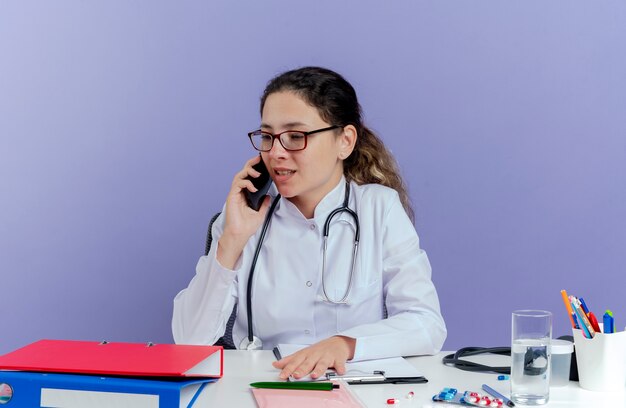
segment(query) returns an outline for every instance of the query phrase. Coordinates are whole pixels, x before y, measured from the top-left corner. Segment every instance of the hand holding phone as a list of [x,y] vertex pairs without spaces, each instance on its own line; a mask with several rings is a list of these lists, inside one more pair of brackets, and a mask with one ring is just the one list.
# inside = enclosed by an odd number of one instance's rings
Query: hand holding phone
[[251,180],[253,184],[257,189],[256,193],[245,189],[244,193],[248,206],[256,211],[260,208],[272,182],[269,172],[262,159],[262,157],[258,164],[251,166],[256,170],[261,173],[258,177],[247,176],[246,179]]

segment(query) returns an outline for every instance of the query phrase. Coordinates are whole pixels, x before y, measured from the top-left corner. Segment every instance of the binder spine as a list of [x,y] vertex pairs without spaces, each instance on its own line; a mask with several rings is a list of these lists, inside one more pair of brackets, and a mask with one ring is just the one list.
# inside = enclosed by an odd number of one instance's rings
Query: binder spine
[[79,402],[77,406],[93,406],[91,401],[106,401],[107,398],[118,401],[126,398],[134,404],[124,406],[137,406],[137,402],[141,401],[142,407],[161,408],[178,407],[180,403],[180,394],[181,384],[162,381],[81,375],[40,373],[9,371],[0,371],[0,382],[9,385],[13,394],[6,404],[7,408],[47,407],[46,401],[61,398]]
[[[10,399],[8,396],[4,402],[7,407],[15,408],[40,407],[39,384],[36,384],[33,378],[29,376],[25,376],[15,375],[15,372],[0,372],[0,382],[10,388]],[[7,394],[4,391],[3,394]]]

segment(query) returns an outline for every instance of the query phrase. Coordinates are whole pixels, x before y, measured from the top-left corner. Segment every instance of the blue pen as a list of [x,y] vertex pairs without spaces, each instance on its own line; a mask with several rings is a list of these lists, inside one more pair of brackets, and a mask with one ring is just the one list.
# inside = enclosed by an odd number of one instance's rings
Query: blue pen
[[591,333],[587,327],[584,323],[583,316],[582,318],[581,313],[585,314],[582,308],[578,308],[574,307],[575,312],[580,320],[581,323],[580,326],[583,331],[585,337],[587,338],[591,338],[593,337]]
[[583,310],[586,315],[589,315],[589,310],[583,298],[581,296],[579,299],[581,306]]
[[614,319],[611,311],[610,310],[606,310],[605,314],[603,316],[603,325],[604,333],[613,333],[615,332],[614,327]]
[[500,399],[509,407],[515,407],[515,404],[510,400],[492,388],[485,384],[482,384],[482,389],[493,396]]

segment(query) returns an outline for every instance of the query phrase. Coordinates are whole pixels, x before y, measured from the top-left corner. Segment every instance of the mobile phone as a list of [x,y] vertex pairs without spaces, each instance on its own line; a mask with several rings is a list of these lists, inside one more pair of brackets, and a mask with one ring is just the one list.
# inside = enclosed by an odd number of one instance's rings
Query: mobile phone
[[253,165],[254,169],[261,173],[258,177],[247,176],[246,179],[251,180],[253,184],[257,189],[257,192],[252,192],[246,189],[245,188],[244,193],[248,206],[256,211],[260,208],[272,182],[269,172],[262,159],[257,164]]

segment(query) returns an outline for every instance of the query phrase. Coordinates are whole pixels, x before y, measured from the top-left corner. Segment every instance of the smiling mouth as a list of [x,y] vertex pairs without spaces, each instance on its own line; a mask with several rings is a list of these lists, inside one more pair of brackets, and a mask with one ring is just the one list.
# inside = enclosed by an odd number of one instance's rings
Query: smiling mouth
[[286,176],[295,173],[295,170],[284,170],[278,171],[280,170],[275,170],[275,174],[276,174],[280,176]]

